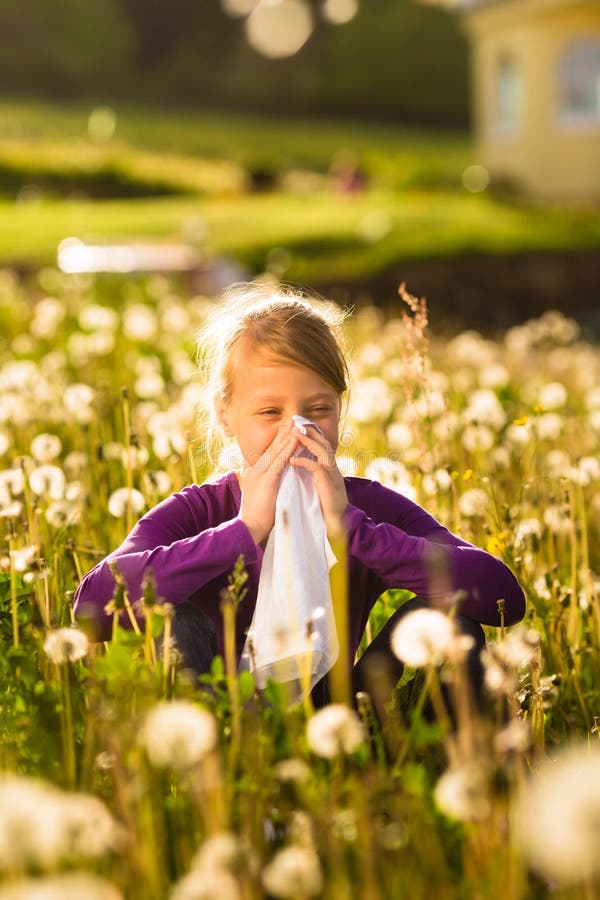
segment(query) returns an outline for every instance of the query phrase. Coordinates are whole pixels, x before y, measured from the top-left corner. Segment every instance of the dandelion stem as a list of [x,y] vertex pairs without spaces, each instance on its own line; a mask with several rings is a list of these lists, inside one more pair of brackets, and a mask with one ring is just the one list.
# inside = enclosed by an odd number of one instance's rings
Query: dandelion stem
[[10,576],[11,615],[12,625],[12,631],[13,647],[18,648],[20,644],[19,635],[18,612],[17,581],[17,577],[13,560],[14,546],[13,540],[9,537]]

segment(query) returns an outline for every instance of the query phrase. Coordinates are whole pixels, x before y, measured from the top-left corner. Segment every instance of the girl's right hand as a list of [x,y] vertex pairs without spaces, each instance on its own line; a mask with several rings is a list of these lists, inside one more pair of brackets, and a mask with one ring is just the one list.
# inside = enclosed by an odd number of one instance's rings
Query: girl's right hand
[[274,439],[254,465],[243,467],[241,477],[241,503],[238,516],[247,526],[256,544],[264,545],[274,525],[276,500],[283,471],[299,443],[298,437],[292,432],[294,422],[290,420],[280,426]]

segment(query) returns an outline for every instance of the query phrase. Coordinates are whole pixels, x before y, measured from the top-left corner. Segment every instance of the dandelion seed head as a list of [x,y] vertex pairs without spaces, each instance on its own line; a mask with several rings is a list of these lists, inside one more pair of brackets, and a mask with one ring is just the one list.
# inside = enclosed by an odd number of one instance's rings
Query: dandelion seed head
[[448,769],[438,781],[434,789],[434,799],[438,809],[450,818],[463,822],[475,822],[484,821],[489,815],[491,811],[491,805],[486,775],[481,767],[472,763],[465,764]]
[[110,496],[108,502],[108,509],[111,515],[117,518],[123,517],[127,513],[128,505],[130,502],[133,514],[138,514],[142,512],[146,506],[146,502],[142,493],[136,489],[120,488],[114,491]]
[[301,783],[307,781],[311,775],[311,770],[305,761],[299,758],[290,758],[280,761],[275,767],[275,774],[279,781],[285,782],[287,781]]
[[353,753],[365,739],[364,727],[360,719],[354,711],[342,704],[330,704],[317,712],[308,720],[306,733],[308,743],[312,751],[317,755],[323,758],[332,758],[340,755]]
[[467,518],[484,517],[488,511],[489,501],[487,493],[482,488],[473,488],[466,491],[460,496],[458,504],[460,513]]
[[26,572],[36,564],[39,554],[39,548],[36,544],[23,547],[11,550],[9,556],[9,563],[16,573],[21,573]]
[[30,448],[31,454],[34,460],[39,463],[48,463],[55,459],[60,455],[62,448],[62,443],[59,437],[55,434],[43,433],[38,435],[31,441]]
[[71,627],[65,627],[49,632],[46,636],[43,647],[46,654],[52,663],[59,664],[80,660],[87,654],[89,645],[87,636],[81,630]]
[[236,879],[229,871],[222,869],[193,869],[175,884],[168,900],[242,900],[242,893]]
[[439,664],[453,653],[456,647],[456,631],[453,623],[449,617],[440,611],[431,609],[424,609],[413,611],[403,616],[395,627],[391,639],[391,646],[394,653],[405,664],[416,667]]
[[543,764],[526,785],[515,807],[515,822],[519,844],[532,865],[540,874],[562,886],[588,880],[600,871],[600,856],[598,852],[600,833],[598,810],[600,806],[600,753],[596,744],[583,743],[562,749],[553,760]]
[[218,736],[216,722],[212,714],[187,701],[178,700],[169,702],[160,702],[148,714],[140,738],[152,765],[158,768],[171,768],[184,773],[198,763],[215,748]]
[[50,463],[46,463],[38,466],[29,473],[28,479],[30,488],[35,495],[41,497],[46,497],[53,500],[58,500],[63,498],[66,479],[63,471],[60,467]]
[[323,878],[319,858],[314,850],[306,847],[298,846],[289,846],[280,850],[262,872],[262,883],[267,893],[279,898],[308,898],[316,896],[321,892],[323,885]]
[[134,303],[124,309],[123,316],[123,330],[126,337],[133,341],[148,342],[155,338],[158,327],[157,317],[151,308],[143,304]]
[[37,878],[21,879],[4,884],[0,890],[0,899],[5,900],[83,900],[123,900],[123,895],[117,887],[101,877],[85,872],[69,872],[61,874]]
[[566,387],[561,382],[547,382],[539,388],[538,397],[538,404],[544,410],[554,410],[563,408],[567,404],[568,395]]

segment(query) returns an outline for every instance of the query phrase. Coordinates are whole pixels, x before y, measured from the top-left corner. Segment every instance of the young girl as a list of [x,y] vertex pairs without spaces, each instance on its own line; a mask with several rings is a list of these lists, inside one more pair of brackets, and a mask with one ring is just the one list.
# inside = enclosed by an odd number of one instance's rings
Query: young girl
[[[390,650],[390,635],[398,619],[416,606],[447,604],[449,597],[460,597],[457,618],[460,628],[474,637],[478,649],[484,642],[480,624],[500,625],[499,600],[503,600],[505,625],[516,623],[524,615],[524,597],[515,577],[503,562],[454,535],[414,502],[374,481],[341,475],[335,460],[343,398],[347,388],[347,364],[337,336],[341,317],[327,304],[281,288],[243,285],[230,293],[200,336],[203,368],[212,386],[216,426],[237,444],[243,461],[241,468],[199,485],[193,484],[176,493],[145,514],[121,545],[86,575],[76,593],[75,614],[95,620],[98,640],[109,637],[111,621],[105,609],[115,590],[113,564],[124,578],[132,604],[140,598],[146,572],[152,573],[158,597],[175,605],[173,632],[185,665],[199,672],[209,670],[213,655],[224,652],[220,595],[238,558],[242,555],[247,573],[247,595],[237,610],[236,633],[237,653],[240,658],[255,607],[264,548],[274,523],[276,502],[282,474],[289,465],[311,473],[328,531],[345,533],[348,551],[348,604],[350,660],[354,659],[371,610],[378,596],[388,588],[405,588],[417,596],[393,615],[349,675],[354,690],[363,689],[365,662],[377,655],[395,684],[403,669]],[[303,415],[319,427],[300,430],[291,417]],[[327,700],[325,678],[316,702]],[[297,449],[305,448],[310,454],[297,455]]]

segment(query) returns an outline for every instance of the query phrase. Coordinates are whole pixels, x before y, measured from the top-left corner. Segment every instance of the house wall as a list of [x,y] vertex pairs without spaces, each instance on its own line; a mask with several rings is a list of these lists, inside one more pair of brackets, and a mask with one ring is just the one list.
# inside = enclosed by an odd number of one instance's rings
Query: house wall
[[[505,177],[533,193],[548,197],[600,202],[600,121],[565,124],[559,120],[556,104],[556,65],[565,47],[575,38],[586,35],[600,37],[600,2],[579,0],[507,0],[475,8],[467,16],[466,24],[472,38],[475,129],[480,160],[496,178]],[[498,61],[504,55],[511,56],[519,67],[523,80],[524,96],[520,127],[513,131],[499,131],[497,124],[496,78]]]

